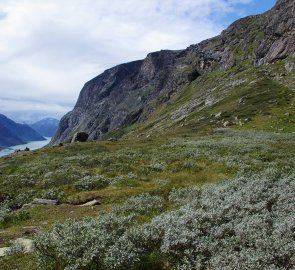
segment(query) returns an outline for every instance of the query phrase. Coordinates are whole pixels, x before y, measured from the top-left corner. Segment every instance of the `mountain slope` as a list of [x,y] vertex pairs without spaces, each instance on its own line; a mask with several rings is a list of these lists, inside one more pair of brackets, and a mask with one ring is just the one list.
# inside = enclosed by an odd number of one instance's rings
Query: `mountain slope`
[[34,130],[27,125],[23,124],[16,123],[2,114],[0,114],[0,145],[6,147],[12,146],[14,145],[23,144],[32,141],[38,141],[45,140],[43,137]]
[[[75,132],[82,131],[89,133],[89,140],[132,134],[138,136],[145,134],[158,134],[162,132],[173,132],[177,130],[193,131],[196,127],[203,130],[230,125],[243,126],[249,128],[255,128],[264,122],[263,129],[286,129],[290,131],[294,122],[293,114],[288,110],[295,111],[293,106],[295,78],[294,74],[295,30],[295,21],[294,17],[295,1],[279,0],[273,9],[261,15],[248,17],[235,22],[219,36],[202,42],[180,51],[162,51],[149,54],[146,59],[120,65],[110,69],[86,83],[81,92],[73,110],[63,117],[51,144],[69,141]],[[266,118],[274,114],[274,118]],[[285,114],[289,115],[286,120]],[[217,117],[211,115],[215,113]]]
[[43,136],[48,137],[52,137],[56,131],[59,123],[59,120],[52,118],[45,118],[30,125],[33,129]]

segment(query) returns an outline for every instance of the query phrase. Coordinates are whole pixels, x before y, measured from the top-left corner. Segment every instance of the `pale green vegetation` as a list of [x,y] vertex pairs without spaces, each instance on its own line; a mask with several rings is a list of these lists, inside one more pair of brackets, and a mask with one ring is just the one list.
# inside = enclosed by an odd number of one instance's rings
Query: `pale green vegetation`
[[[127,139],[114,142],[101,141],[50,148],[0,159],[1,232],[0,239],[1,246],[8,246],[10,240],[20,237],[35,238],[37,235],[25,235],[24,226],[36,226],[42,232],[36,239],[36,251],[32,254],[17,253],[0,259],[2,269],[39,269],[70,269],[259,269],[294,269],[294,202],[295,134],[221,129],[206,135],[193,135],[139,139]],[[61,203],[56,206],[37,206],[24,210],[20,209],[23,204],[31,202],[36,197],[41,198],[58,199]],[[76,205],[99,197],[103,204],[93,207],[81,207]]]

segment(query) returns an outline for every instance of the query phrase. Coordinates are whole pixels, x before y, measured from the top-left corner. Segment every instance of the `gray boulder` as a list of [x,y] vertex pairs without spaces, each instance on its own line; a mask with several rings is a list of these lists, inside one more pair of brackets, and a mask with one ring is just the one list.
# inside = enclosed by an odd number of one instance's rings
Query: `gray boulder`
[[72,137],[72,141],[71,141],[72,143],[77,142],[86,142],[89,136],[86,132],[78,132]]
[[58,200],[43,199],[39,198],[35,198],[32,202],[32,204],[43,205],[56,205],[58,204]]

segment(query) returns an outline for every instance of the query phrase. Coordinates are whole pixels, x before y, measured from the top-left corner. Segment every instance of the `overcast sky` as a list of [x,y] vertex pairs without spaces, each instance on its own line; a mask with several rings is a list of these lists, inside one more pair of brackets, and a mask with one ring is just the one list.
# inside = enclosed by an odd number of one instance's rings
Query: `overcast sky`
[[208,38],[219,34],[221,30],[237,19],[247,15],[260,13],[269,9],[274,5],[276,0],[98,0],[0,0],[0,112],[18,121],[31,121],[47,116],[60,117],[73,108],[83,84],[108,68],[121,63],[144,58],[148,52],[164,49],[182,49]]

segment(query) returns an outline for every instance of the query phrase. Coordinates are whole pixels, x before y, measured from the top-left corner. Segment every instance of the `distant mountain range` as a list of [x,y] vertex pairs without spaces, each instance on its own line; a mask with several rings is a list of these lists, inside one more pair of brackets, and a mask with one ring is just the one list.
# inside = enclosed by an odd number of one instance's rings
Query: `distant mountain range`
[[41,141],[46,139],[36,131],[29,126],[25,124],[19,124],[8,118],[4,115],[0,113],[0,144],[1,148],[27,143],[31,141]]
[[35,123],[30,125],[31,127],[32,128],[40,134],[45,137],[52,137],[56,131],[59,123],[59,120],[52,118],[45,118]]

